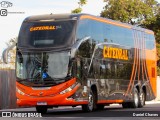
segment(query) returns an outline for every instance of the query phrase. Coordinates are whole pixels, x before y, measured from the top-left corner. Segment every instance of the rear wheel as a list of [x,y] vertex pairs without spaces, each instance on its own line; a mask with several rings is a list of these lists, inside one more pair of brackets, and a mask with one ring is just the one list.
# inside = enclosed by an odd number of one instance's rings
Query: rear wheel
[[145,94],[143,90],[141,91],[143,92],[139,93],[139,102],[138,107],[140,107],[140,108],[144,106],[145,104]]
[[36,106],[36,111],[39,113],[43,113],[43,114],[47,113],[47,111],[48,107],[46,106]]
[[134,91],[133,95],[134,93],[133,98],[133,102],[131,102],[129,103],[129,107],[133,108],[137,108],[139,103],[139,94],[137,89],[134,89]]
[[90,112],[94,110],[95,108],[95,96],[91,90],[88,96],[88,104],[84,105],[82,105],[82,110],[85,112]]

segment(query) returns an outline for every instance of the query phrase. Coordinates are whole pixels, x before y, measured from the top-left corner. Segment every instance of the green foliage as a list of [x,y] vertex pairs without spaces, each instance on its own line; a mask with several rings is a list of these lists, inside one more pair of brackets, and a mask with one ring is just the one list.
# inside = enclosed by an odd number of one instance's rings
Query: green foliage
[[144,19],[148,19],[153,17],[154,15],[154,11],[156,11],[155,7],[157,3],[155,0],[106,0],[106,5],[104,9],[101,13],[102,18],[103,17],[106,17],[114,20],[118,20],[122,22],[133,24],[140,24]]
[[71,11],[73,13],[81,13],[82,12],[82,8],[77,8]]
[[77,3],[81,6],[82,6],[86,4],[87,4],[87,0],[81,0]]
[[158,65],[157,68],[157,76],[160,76],[160,67]]
[[81,13],[82,11],[82,9],[83,5],[87,4],[87,0],[80,0],[78,3],[79,7],[71,11],[71,13]]
[[142,25],[141,23],[141,26],[154,31],[156,39],[156,42],[160,44],[160,12],[158,12],[157,15],[156,14],[153,18],[149,19],[146,19],[143,23]]
[[160,44],[157,43],[156,45],[157,51],[157,59],[158,63],[157,61],[159,68],[160,66]]

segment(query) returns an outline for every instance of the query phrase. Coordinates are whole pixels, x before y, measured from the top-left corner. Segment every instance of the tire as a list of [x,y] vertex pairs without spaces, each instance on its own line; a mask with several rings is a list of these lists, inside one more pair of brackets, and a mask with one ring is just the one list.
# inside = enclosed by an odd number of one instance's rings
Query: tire
[[129,105],[130,108],[137,108],[139,104],[139,94],[137,89],[134,89],[134,91],[133,96],[134,94],[133,98],[133,102],[130,102]]
[[122,107],[125,108],[129,108],[129,103],[125,102],[123,104],[122,102]]
[[103,110],[105,106],[103,105],[97,105],[97,110]]
[[144,106],[145,104],[145,94],[143,90],[141,90],[143,91],[139,93],[139,102],[138,107],[140,108]]
[[36,110],[38,113],[42,113],[43,114],[47,113],[47,108],[48,110],[47,106],[36,106]]
[[91,111],[95,110],[96,103],[95,100],[96,102],[95,96],[91,90],[88,96],[88,104],[84,105],[82,105],[82,110],[85,112],[93,112]]

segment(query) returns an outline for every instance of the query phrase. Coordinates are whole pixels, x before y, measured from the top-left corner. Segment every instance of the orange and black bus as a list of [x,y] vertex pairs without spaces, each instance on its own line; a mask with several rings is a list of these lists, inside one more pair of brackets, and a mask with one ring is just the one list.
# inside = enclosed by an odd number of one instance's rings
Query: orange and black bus
[[133,108],[142,107],[145,105],[145,101],[152,100],[156,97],[156,50],[154,34],[152,31],[138,27],[103,18],[86,14],[52,14],[50,15],[46,15],[32,16],[25,19],[22,24],[18,37],[16,59],[16,86],[17,104],[20,106],[36,106],[37,112],[46,113],[48,108],[62,106],[82,106],[82,110],[87,111],[92,111],[98,109],[103,109],[105,105],[116,103],[122,104],[123,108]]

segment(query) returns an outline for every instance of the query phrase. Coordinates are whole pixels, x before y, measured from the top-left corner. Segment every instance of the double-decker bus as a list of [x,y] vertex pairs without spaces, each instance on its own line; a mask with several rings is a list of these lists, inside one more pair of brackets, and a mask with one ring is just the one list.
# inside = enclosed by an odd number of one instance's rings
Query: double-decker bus
[[86,14],[51,14],[49,15],[41,15],[28,17],[23,22],[18,37],[16,57],[16,88],[17,104],[20,106],[35,106],[37,111],[37,112],[46,113],[48,108],[63,106],[82,106],[82,110],[87,112],[99,109],[103,109],[105,105],[116,103],[122,104],[123,108],[132,108],[143,107],[146,101],[154,99],[156,96],[156,48],[154,34],[152,31],[138,27],[103,18]]

